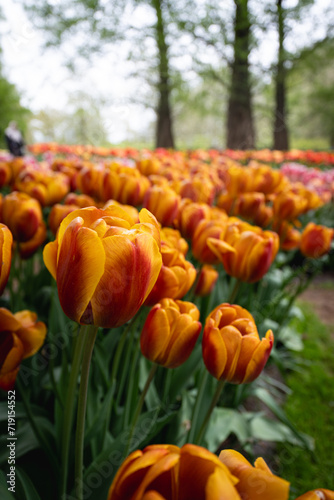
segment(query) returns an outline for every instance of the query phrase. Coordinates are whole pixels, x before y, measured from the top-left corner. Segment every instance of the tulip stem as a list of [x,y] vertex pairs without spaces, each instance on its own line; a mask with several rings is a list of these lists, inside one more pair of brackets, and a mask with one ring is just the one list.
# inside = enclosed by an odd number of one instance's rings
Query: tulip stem
[[83,463],[84,441],[85,420],[87,399],[88,385],[91,359],[96,338],[98,327],[93,325],[87,328],[83,356],[78,402],[76,433],[75,446],[75,482],[76,496],[77,500],[83,500]]
[[208,378],[209,374],[207,370],[203,367],[200,373],[201,383],[198,390],[197,396],[192,415],[191,425],[187,439],[187,443],[192,443],[194,439],[195,434],[200,412],[202,407],[202,401],[204,396]]
[[157,370],[158,366],[157,364],[153,364],[149,373],[144,387],[137,405],[132,421],[129,436],[125,450],[125,456],[127,456],[131,445],[131,441],[135,428],[143,406],[148,390]]
[[241,281],[238,279],[237,279],[232,290],[229,298],[228,301],[229,304],[233,304],[236,299],[241,285]]
[[61,451],[61,470],[60,493],[60,498],[65,498],[66,494],[69,456],[70,438],[72,428],[74,407],[75,403],[78,378],[81,363],[83,348],[86,336],[85,333],[86,326],[82,326],[75,340],[75,346],[69,380],[68,383],[68,387],[65,404],[64,413],[62,432]]
[[195,440],[195,444],[200,444],[205,434],[206,429],[212,413],[219,399],[225,384],[225,380],[219,380],[210,406],[207,412],[197,437]]

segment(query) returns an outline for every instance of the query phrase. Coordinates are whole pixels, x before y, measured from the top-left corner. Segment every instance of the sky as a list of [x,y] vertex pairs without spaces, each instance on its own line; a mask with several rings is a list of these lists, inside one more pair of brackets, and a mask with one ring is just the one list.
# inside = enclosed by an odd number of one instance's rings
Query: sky
[[[5,73],[8,79],[17,86],[22,95],[22,103],[34,112],[47,108],[66,109],[68,96],[83,91],[97,98],[103,97],[107,101],[103,108],[103,117],[110,141],[114,143],[131,138],[131,131],[142,132],[156,119],[152,109],[129,103],[130,99],[137,93],[141,81],[128,78],[132,63],[125,61],[125,55],[114,52],[108,52],[108,65],[105,57],[96,58],[91,66],[86,65],[79,75],[73,76],[64,66],[67,56],[64,48],[43,51],[43,34],[34,28],[18,1],[8,0],[1,5],[6,21],[1,23],[0,28]],[[321,36],[322,29],[321,22],[316,22],[316,18],[324,9],[329,8],[332,0],[316,0],[315,14],[306,26],[302,25],[296,27],[295,45],[306,40],[309,34],[316,31]],[[261,60],[261,64],[268,66],[274,61],[277,45],[277,34],[273,31],[266,34],[266,40],[252,56]],[[287,0],[292,6],[297,0]]]

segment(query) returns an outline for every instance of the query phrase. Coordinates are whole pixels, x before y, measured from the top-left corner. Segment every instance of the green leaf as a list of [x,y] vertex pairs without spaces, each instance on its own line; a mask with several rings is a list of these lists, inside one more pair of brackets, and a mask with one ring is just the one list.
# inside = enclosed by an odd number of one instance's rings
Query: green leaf
[[179,367],[174,370],[173,371],[170,393],[170,400],[174,401],[177,396],[180,395],[185,386],[190,383],[190,379],[199,367],[203,366],[202,357],[202,349],[200,344],[197,344],[188,360]]
[[[4,401],[0,402],[0,422],[5,421],[7,421],[8,417],[8,405],[7,401]],[[16,402],[15,409],[15,418],[17,419],[26,418],[26,412],[24,408],[24,405],[20,402]],[[36,416],[47,416],[47,413],[45,409],[40,407],[36,405],[31,404],[30,406],[33,414]]]
[[281,422],[278,422],[268,418],[260,415],[256,415],[250,422],[250,429],[251,437],[257,439],[266,441],[281,442],[288,442],[292,444],[299,445],[300,441],[291,430],[290,428]]
[[233,409],[216,407],[213,411],[205,437],[206,444],[209,450],[214,452],[231,433],[235,434],[241,444],[244,444],[248,438],[250,433],[249,424],[247,418],[241,413]]
[[[15,437],[18,438],[14,441],[15,443],[15,453],[16,459],[24,455],[32,450],[40,447],[39,443],[33,432],[29,423],[24,423],[17,431]],[[7,436],[2,436],[0,439],[0,464],[5,463],[8,459],[9,450],[8,445],[11,441],[7,439]]]
[[314,443],[312,439],[308,436],[306,436],[297,430],[293,424],[289,419],[282,408],[280,407],[266,389],[258,387],[254,387],[252,391],[254,395],[259,399],[273,412],[275,416],[291,430],[299,442],[299,445],[304,447],[309,450],[313,451],[314,447]]
[[16,467],[16,473],[17,483],[16,487],[17,491],[17,497],[21,500],[41,500],[40,497],[28,475],[20,468]]
[[[152,363],[142,356],[139,363],[139,387],[142,392],[145,385],[149,374],[152,367]],[[147,392],[145,399],[145,403],[148,409],[151,410],[155,408],[161,404],[160,399],[154,384],[154,378]]]
[[304,349],[304,345],[301,336],[297,331],[290,327],[284,327],[279,330],[278,339],[278,340],[284,344],[286,348],[294,351],[299,352],[303,350]]

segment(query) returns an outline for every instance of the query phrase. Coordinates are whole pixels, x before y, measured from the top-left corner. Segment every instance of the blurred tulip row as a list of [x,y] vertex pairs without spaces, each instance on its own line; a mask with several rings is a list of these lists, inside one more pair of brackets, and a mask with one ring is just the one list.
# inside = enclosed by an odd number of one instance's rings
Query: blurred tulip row
[[[256,460],[254,469],[242,454],[223,448],[232,434],[249,459],[265,423],[294,445],[312,449],[312,439],[298,431],[279,406],[276,380],[265,371],[267,361],[284,371],[292,356],[282,334],[297,309],[293,302],[313,277],[331,262],[334,181],[329,169],[308,177],[303,168],[275,168],[263,162],[298,160],[294,152],[281,157],[278,152],[158,151],[110,150],[80,146],[36,145],[30,148],[37,156],[18,158],[0,155],[0,294],[0,389],[17,392],[17,482],[24,499],[163,499],[210,498],[289,499],[289,483],[273,475],[263,459]],[[254,410],[244,411],[244,405],[251,397],[257,399],[275,418]],[[302,499],[333,499],[334,493],[323,489],[302,495]],[[29,466],[31,458],[44,469],[43,477]],[[8,456],[1,454],[0,461],[6,470]],[[307,160],[316,162],[316,153],[308,152]],[[48,487],[51,481],[57,485],[51,493]],[[213,453],[222,450],[219,458]],[[3,444],[7,438],[5,426]]]

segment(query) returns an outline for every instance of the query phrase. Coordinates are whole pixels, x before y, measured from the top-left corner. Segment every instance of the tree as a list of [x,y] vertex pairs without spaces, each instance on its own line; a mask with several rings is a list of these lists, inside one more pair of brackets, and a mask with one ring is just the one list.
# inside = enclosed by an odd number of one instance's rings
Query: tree
[[[72,55],[68,61],[68,66],[74,68],[78,56],[87,60],[97,53],[106,56],[106,50],[116,42],[123,47],[120,52],[124,51],[141,53],[143,59],[146,55],[142,49],[146,39],[153,40],[155,45],[154,56],[149,58],[149,67],[141,76],[154,74],[154,78],[151,82],[155,95],[155,108],[157,116],[156,137],[156,147],[174,147],[173,126],[173,120],[171,108],[171,93],[173,87],[169,56],[169,46],[167,42],[170,17],[169,12],[173,4],[167,0],[116,0],[112,2],[101,2],[97,0],[61,0],[56,3],[52,3],[47,0],[22,0],[36,27],[42,29],[46,35],[46,47],[65,44]],[[144,7],[149,10],[149,22],[143,21],[143,27],[138,26],[134,21],[136,16],[136,10]],[[133,52],[128,43],[121,45],[129,37],[135,45]],[[153,22],[150,20],[153,13]],[[68,43],[72,40],[71,47]]]
[[231,67],[231,79],[230,92],[228,104],[227,127],[227,147],[233,149],[253,149],[255,145],[255,136],[252,111],[250,77],[249,65],[250,41],[250,31],[251,27],[248,8],[248,0],[235,0],[234,39],[234,46],[233,44],[234,55]]
[[7,147],[4,138],[4,133],[10,121],[16,121],[20,130],[25,134],[27,130],[28,120],[31,114],[29,110],[21,105],[21,97],[15,85],[9,82],[7,78],[3,74],[2,69],[0,64],[0,148]]

